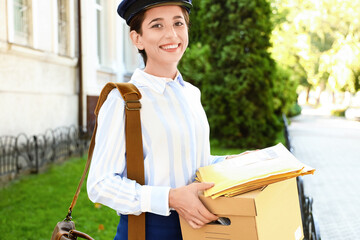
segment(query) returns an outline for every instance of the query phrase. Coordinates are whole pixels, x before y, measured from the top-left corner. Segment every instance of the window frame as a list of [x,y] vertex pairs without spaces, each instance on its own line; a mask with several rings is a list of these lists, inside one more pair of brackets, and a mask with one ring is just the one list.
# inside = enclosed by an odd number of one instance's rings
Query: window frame
[[60,55],[67,56],[69,55],[70,41],[70,11],[69,0],[56,0],[57,6],[56,8],[57,12],[56,17],[57,15],[57,22],[56,20],[57,26],[57,53]]
[[106,33],[104,23],[104,14],[105,10],[104,1],[102,0],[94,0],[95,17],[95,21],[96,29],[95,27],[96,44],[96,48],[97,64],[99,68],[105,66],[105,55],[104,34]]
[[[32,0],[9,0],[8,5],[8,31],[9,35],[8,38],[9,42],[21,45],[28,46],[32,46],[33,42],[33,15],[32,10],[33,12]],[[22,7],[21,7],[25,13],[24,15],[16,12],[17,8],[15,4],[20,1],[23,2]],[[23,31],[17,31],[17,24],[23,23]],[[16,19],[18,15],[22,15],[20,19]],[[20,21],[21,23],[16,23]]]

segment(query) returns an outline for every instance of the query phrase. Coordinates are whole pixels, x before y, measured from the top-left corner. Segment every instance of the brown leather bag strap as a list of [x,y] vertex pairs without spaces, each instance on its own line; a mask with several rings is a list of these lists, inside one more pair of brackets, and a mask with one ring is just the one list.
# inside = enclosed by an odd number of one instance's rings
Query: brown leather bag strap
[[[141,96],[131,93],[124,94],[118,87],[119,90],[122,95],[125,102],[125,115],[126,113],[125,121],[126,147],[127,169],[127,176],[129,179],[136,180],[139,184],[144,185],[145,184],[144,169],[144,162],[143,149],[141,127],[140,111],[141,105],[139,101]],[[128,240],[145,240],[145,214],[143,213],[138,216],[134,215],[128,215]],[[120,83],[120,88],[123,89],[123,85],[124,84]]]
[[[66,220],[71,220],[71,213],[75,205],[80,192],[81,187],[84,181],[90,165],[95,144],[95,139],[97,128],[97,118],[101,107],[112,89],[117,88],[125,101],[125,123],[126,145],[127,171],[127,178],[135,180],[140,184],[145,185],[142,138],[140,114],[141,104],[139,100],[141,99],[141,94],[137,88],[133,84],[127,83],[108,83],[102,90],[100,95],[94,112],[96,117],[96,121],[89,148],[87,162],[81,179],[69,209]],[[145,240],[145,215],[143,212],[140,216],[130,215],[128,217],[128,240]]]
[[69,231],[69,237],[71,237],[71,239],[83,238],[84,239],[91,240],[95,240],[92,237],[85,233],[78,231],[74,229],[73,229]]

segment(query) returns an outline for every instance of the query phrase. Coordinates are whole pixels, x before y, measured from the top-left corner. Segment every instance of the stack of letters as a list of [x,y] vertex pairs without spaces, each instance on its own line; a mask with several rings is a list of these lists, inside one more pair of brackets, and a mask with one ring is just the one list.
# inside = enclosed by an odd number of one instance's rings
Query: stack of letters
[[204,196],[210,196],[214,199],[221,196],[225,196],[230,197],[263,187],[269,184],[277,182],[302,175],[312,174],[316,170],[298,161],[281,143],[271,147],[254,151],[248,152],[242,155],[208,166],[199,168],[197,172],[197,180],[201,182],[206,182],[215,183],[215,186],[210,189],[204,191]]

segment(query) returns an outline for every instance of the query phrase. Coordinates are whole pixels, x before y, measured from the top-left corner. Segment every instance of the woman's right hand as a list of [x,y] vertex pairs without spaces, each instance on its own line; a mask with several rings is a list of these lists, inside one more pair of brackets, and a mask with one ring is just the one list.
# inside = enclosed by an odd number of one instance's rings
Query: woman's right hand
[[212,183],[192,183],[186,186],[173,189],[170,189],[169,196],[169,207],[173,208],[177,211],[179,215],[185,219],[191,227],[196,228],[200,228],[209,222],[214,221],[218,219],[218,217],[207,210],[207,208],[203,205],[198,196],[198,191],[203,191],[210,188],[215,185]]

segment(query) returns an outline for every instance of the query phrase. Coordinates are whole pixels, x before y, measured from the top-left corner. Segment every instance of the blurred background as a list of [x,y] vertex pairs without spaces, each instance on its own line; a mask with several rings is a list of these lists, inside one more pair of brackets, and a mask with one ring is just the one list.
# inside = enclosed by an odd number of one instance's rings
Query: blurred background
[[[263,148],[281,142],[289,148],[298,159],[316,168],[317,172],[306,180],[302,197],[307,209],[301,209],[311,220],[302,219],[307,239],[320,239],[320,230],[323,239],[355,239],[360,233],[358,221],[359,205],[353,202],[360,197],[355,189],[358,178],[355,172],[359,167],[358,147],[360,143],[360,0],[341,0],[194,0],[189,31],[189,46],[178,67],[185,80],[201,88],[203,104],[211,127],[212,154],[225,154],[238,153],[247,149]],[[145,66],[129,38],[129,28],[116,12],[120,0],[0,0],[0,215],[13,218],[0,218],[0,231],[8,239],[48,239],[56,222],[61,220],[72,197],[86,157],[87,145],[95,123],[94,109],[102,87],[108,82],[128,82],[134,70]],[[79,209],[82,230],[91,233],[98,239],[111,239],[115,231],[118,219],[115,213],[99,205],[90,204],[84,189],[81,204],[87,207]],[[46,226],[41,233],[33,230],[38,218]],[[318,212],[318,223],[312,218],[313,210]],[[61,194],[63,202],[53,202]],[[336,225],[340,218],[343,226]],[[22,223],[18,219],[28,219]]]
[[[201,88],[203,92],[203,103],[208,115],[214,142],[234,147],[255,147],[264,146],[272,142],[276,133],[281,127],[277,119],[282,112],[289,116],[298,114],[301,110],[297,105],[308,105],[330,114],[345,116],[350,119],[359,119],[360,97],[360,79],[359,1],[321,0],[316,2],[295,0],[248,1],[242,0],[219,3],[212,1],[194,1],[190,31],[190,46],[179,67],[186,79]],[[0,103],[3,116],[0,120],[0,135],[39,134],[50,128],[73,125],[81,126],[83,131],[91,131],[94,123],[92,112],[102,86],[109,81],[128,81],[135,68],[144,66],[128,37],[128,27],[118,16],[115,10],[119,0],[92,0],[88,1],[72,0],[1,0],[0,29],[0,91]],[[238,141],[239,137],[253,139]]]

